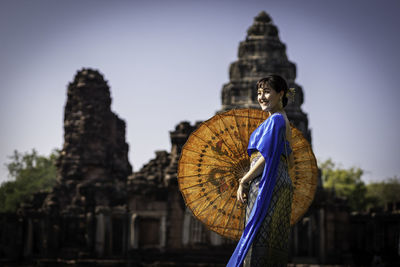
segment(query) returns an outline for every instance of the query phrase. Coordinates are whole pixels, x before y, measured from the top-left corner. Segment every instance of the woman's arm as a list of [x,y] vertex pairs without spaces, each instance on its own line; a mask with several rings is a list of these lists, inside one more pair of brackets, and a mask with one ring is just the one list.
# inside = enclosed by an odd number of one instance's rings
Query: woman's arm
[[265,164],[265,160],[263,156],[261,156],[256,162],[254,166],[250,169],[242,179],[240,179],[239,186],[237,193],[237,198],[240,202],[244,203],[246,200],[246,196],[244,192],[244,189],[248,187],[249,182],[261,174],[264,168]]
[[248,185],[251,181],[252,180],[261,174],[264,168],[265,164],[265,160],[263,156],[261,156],[256,162],[255,164],[246,174],[240,181],[240,184]]

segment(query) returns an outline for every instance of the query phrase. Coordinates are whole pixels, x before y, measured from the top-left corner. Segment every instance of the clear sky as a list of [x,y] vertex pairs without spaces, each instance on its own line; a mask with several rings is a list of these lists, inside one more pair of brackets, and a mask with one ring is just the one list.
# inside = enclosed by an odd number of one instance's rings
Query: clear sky
[[0,182],[7,179],[5,164],[14,150],[25,152],[35,148],[41,154],[47,155],[55,148],[61,148],[63,143],[63,113],[66,100],[66,87],[80,68],[85,67],[98,69],[110,83],[113,109],[127,124],[126,139],[130,146],[129,158],[135,172],[152,158],[155,150],[170,150],[169,132],[182,120],[193,122],[210,118],[221,106],[221,89],[223,84],[229,81],[228,66],[237,59],[238,44],[245,38],[247,30],[256,15],[264,9],[278,27],[281,41],[286,44],[289,59],[297,65],[297,83],[303,87],[305,98],[302,108],[308,115],[315,155],[320,160],[332,159],[343,167],[359,167],[365,170],[364,181],[380,180],[400,174],[399,108],[400,40],[400,1],[378,0],[246,1],[167,1],[38,1],[1,0],[0,5]]

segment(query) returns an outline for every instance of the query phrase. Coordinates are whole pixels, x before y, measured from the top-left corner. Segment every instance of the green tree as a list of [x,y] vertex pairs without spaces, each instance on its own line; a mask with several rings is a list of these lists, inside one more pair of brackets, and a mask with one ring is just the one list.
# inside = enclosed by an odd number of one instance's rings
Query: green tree
[[321,169],[322,173],[322,179],[324,188],[333,189],[338,196],[348,199],[350,207],[353,211],[360,211],[365,210],[368,200],[366,196],[367,190],[365,183],[360,179],[363,174],[363,170],[359,168],[352,167],[348,169],[344,169],[336,167],[335,163],[330,159],[318,165]]
[[36,150],[32,149],[32,152],[21,153],[15,150],[13,155],[8,158],[12,161],[6,164],[8,171],[10,180],[2,183],[0,186],[0,212],[15,212],[20,204],[25,201],[29,201],[35,193],[42,190],[49,192],[56,182],[56,168],[55,164],[59,154],[59,150],[54,150],[48,157],[42,156],[37,154]]
[[395,176],[384,180],[380,182],[373,182],[367,185],[367,197],[372,200],[368,206],[371,208],[375,208],[384,207],[391,203],[395,203],[400,202],[400,177]]

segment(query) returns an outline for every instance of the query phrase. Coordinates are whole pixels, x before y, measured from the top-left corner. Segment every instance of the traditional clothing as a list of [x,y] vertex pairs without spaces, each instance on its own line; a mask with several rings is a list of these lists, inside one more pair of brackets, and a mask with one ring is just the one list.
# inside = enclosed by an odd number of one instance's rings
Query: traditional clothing
[[[286,124],[283,115],[279,113],[274,113],[257,128],[251,135],[247,151],[249,156],[254,152],[259,152],[265,158],[265,164],[263,172],[261,176],[254,179],[251,184],[248,200],[248,206],[246,212],[246,226],[234,252],[227,265],[228,267],[241,266],[246,256],[245,266],[266,266],[270,265],[277,266],[287,264],[288,241],[290,228],[290,222],[291,206],[293,190],[287,167],[284,160],[281,159],[282,153],[286,155],[285,148],[288,156],[291,151],[289,144],[285,139],[286,129]],[[253,165],[258,158],[257,157],[251,161]]]

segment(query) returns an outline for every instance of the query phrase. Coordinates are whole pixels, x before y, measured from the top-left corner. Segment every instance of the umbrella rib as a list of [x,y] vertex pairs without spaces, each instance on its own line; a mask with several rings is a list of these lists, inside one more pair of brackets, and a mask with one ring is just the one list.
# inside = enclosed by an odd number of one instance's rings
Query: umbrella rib
[[246,108],[247,116],[243,116],[243,119],[247,120],[246,121],[247,130],[246,133],[246,138],[244,139],[249,140],[249,135],[248,137],[249,133],[249,110],[247,109]]
[[[198,176],[199,174],[194,174],[194,175],[179,176],[178,177],[178,178],[182,178],[195,177],[200,177]],[[206,173],[205,174],[201,174],[199,175],[209,175]]]
[[[214,220],[211,225],[208,226],[213,227],[214,227],[214,225],[218,217],[219,218],[220,216],[221,215],[217,216],[214,219]],[[230,202],[229,199],[228,197],[228,199],[223,206],[222,209],[224,209],[226,205]],[[226,181],[229,182],[231,180],[235,178],[232,178]],[[242,213],[240,218],[243,218],[243,211]],[[236,200],[233,206],[233,208],[236,204]],[[230,217],[228,220],[229,223],[230,219]],[[207,207],[205,209],[209,207],[207,205]],[[218,195],[221,196],[221,194]],[[218,197],[215,199],[216,200]],[[230,216],[232,216],[231,214]]]
[[199,214],[195,215],[198,216],[200,216],[205,210],[206,212],[206,208],[207,209],[212,205],[213,205],[216,200],[221,197],[221,194],[218,194],[216,198],[209,202],[207,206],[202,209],[204,210],[201,210]]
[[[218,218],[222,215],[220,214],[218,214],[214,219],[210,227],[214,227],[214,225],[217,219]],[[221,209],[224,210],[226,206],[230,201],[229,197],[224,204]]]
[[[221,161],[227,163],[231,165],[231,162],[226,161],[219,158],[218,158],[204,154],[204,156],[211,158],[216,159],[219,161]],[[195,153],[201,154],[201,152],[196,151],[188,149],[189,148],[183,148],[183,150],[185,150]]]
[[[228,146],[223,138],[220,138],[224,143],[228,150],[236,157],[236,156],[240,156],[240,154],[238,155],[236,155],[234,151],[231,150],[229,146]],[[216,134],[206,123],[205,125],[215,136]]]
[[181,164],[196,165],[196,166],[200,164],[200,165],[205,166],[217,167],[224,168],[229,168],[232,166],[227,166],[215,165],[200,163],[195,163],[185,162],[181,162]]
[[[192,135],[195,136],[205,143],[207,144],[209,143],[200,137],[201,136],[196,135],[195,131],[194,133],[193,131]],[[207,125],[207,127],[208,127],[208,126]]]
[[188,175],[184,176],[178,176],[178,178],[182,178],[195,177],[209,176],[209,173],[203,173],[201,174]]
[[[199,185],[209,183],[212,181],[205,181],[207,182],[199,183],[198,183],[194,185],[189,186],[185,188],[180,189],[182,190],[185,190]],[[229,176],[233,174],[230,173],[229,174],[225,176],[221,176],[221,178],[224,178]]]
[[[235,113],[234,116],[233,115],[236,125],[236,126],[238,133],[239,136],[242,137],[240,133],[239,127],[236,117]],[[247,150],[244,146],[242,142],[240,142],[240,143],[242,147],[242,151],[246,151]]]
[[[242,211],[239,219],[240,222],[243,222],[244,214],[245,216],[246,211],[243,212]],[[242,226],[243,228],[240,229],[242,230],[244,228],[243,224]],[[245,225],[245,222],[244,223]]]
[[[241,151],[237,145],[231,134],[229,130],[228,129],[228,133],[230,137],[236,148],[236,149],[240,156],[242,156],[244,154],[242,149],[242,152],[239,151]],[[220,115],[218,115],[221,119],[222,122],[225,127],[226,129],[227,127],[222,116]]]
[[216,225],[216,226],[213,227],[216,228],[220,228],[229,230],[233,230],[238,231],[238,229],[236,228],[228,227],[220,226]]
[[[200,199],[205,197],[205,195],[202,196],[196,199],[191,202],[187,203],[187,205],[191,204],[195,202]],[[214,188],[214,189],[207,192],[208,193],[214,192],[215,191],[219,189],[219,187],[218,187]]]
[[223,236],[224,235],[226,231],[226,227],[229,223],[232,217],[233,213],[234,212],[232,212],[236,205],[238,200],[237,199],[236,197],[233,207],[232,205],[232,207],[227,223],[225,224],[225,228],[223,232]]
[[248,113],[247,120],[247,129],[248,139],[247,137],[248,141],[250,138],[249,138],[251,135],[249,131],[250,121],[250,117],[249,119],[250,113],[249,115],[249,110],[247,110],[247,115]]

